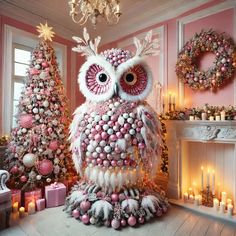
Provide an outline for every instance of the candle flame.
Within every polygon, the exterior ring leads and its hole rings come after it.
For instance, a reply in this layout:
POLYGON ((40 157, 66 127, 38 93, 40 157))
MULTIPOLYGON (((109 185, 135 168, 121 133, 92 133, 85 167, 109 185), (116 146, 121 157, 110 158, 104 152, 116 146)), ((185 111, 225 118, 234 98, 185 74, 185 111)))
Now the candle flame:
POLYGON ((205 167, 201 166, 201 170, 205 169, 203 168, 205 167))

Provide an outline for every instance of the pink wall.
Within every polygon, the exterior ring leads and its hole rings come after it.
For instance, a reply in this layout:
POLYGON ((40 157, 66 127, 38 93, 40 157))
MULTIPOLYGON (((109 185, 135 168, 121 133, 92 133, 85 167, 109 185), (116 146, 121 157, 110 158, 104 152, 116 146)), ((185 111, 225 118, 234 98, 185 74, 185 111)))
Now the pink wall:
MULTIPOLYGON (((184 13, 175 18, 157 24, 147 28, 143 29, 131 34, 125 36, 118 40, 112 43, 117 46, 120 43, 141 33, 149 30, 154 29, 160 26, 164 26, 165 30, 164 37, 164 85, 165 91, 169 91, 174 92, 178 95, 178 85, 179 85, 177 77, 175 73, 175 67, 177 59, 178 43, 178 22, 182 17, 189 16, 200 11, 204 10, 217 5, 226 1, 216 0, 184 13)), ((231 7, 230 9, 221 11, 215 14, 207 13, 207 15, 200 19, 191 21, 190 23, 184 25, 183 34, 185 42, 193 36, 195 32, 199 32, 203 29, 207 29, 211 28, 219 32, 224 32, 228 33, 232 38, 234 34, 233 22, 234 24, 234 11, 231 7)), ((228 84, 222 88, 216 93, 212 93, 211 91, 199 92, 195 92, 186 86, 185 87, 185 107, 201 106, 207 103, 214 105, 225 105, 234 104, 234 88, 233 77, 232 82, 228 84)), ((211 55, 210 57, 204 55, 204 57, 200 64, 205 64, 200 68, 207 69, 211 64, 213 59, 211 55)), ((148 61, 151 67, 156 66, 152 62, 156 58, 149 58, 148 61)), ((153 70, 154 74, 157 73, 158 68, 155 67, 153 70)))

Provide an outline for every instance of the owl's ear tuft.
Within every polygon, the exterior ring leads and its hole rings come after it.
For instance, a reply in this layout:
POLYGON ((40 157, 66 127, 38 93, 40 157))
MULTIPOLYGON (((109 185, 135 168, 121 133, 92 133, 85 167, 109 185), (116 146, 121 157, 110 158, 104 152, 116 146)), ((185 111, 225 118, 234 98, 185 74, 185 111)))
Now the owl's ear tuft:
POLYGON ((83 31, 83 38, 78 37, 74 36, 72 38, 78 43, 77 47, 73 47, 72 49, 73 51, 81 53, 82 55, 87 57, 99 54, 97 52, 97 50, 98 46, 101 40, 101 38, 102 37, 98 36, 94 39, 94 42, 91 40, 86 28, 84 28, 83 31))

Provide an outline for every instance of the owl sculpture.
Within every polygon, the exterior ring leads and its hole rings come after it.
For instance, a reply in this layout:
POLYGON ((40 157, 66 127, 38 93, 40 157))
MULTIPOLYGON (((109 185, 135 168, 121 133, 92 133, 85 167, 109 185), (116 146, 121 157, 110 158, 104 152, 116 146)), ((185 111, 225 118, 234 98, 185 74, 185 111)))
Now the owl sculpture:
POLYGON ((87 61, 81 66, 78 81, 82 93, 86 98, 86 102, 76 109, 70 129, 71 148, 76 169, 82 178, 73 188, 66 201, 66 210, 74 217, 86 224, 110 225, 116 229, 128 225, 133 226, 139 223, 142 224, 155 216, 160 216, 167 210, 168 204, 164 194, 153 180, 157 171, 162 148, 162 138, 161 125, 154 110, 144 100, 152 88, 152 74, 143 57, 157 52, 158 40, 152 40, 152 33, 148 32, 144 40, 134 39, 134 43, 136 47, 136 52, 133 56, 130 51, 119 49, 111 49, 98 54, 97 48, 101 38, 90 39, 86 29, 84 29, 83 38, 73 37, 79 45, 72 49, 87 57, 87 61))

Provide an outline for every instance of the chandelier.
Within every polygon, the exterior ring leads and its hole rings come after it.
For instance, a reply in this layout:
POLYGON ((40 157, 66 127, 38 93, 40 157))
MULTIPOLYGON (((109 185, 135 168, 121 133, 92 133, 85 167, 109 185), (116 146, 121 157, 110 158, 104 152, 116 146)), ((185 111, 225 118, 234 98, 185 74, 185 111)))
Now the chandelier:
POLYGON ((70 15, 75 23, 79 23, 80 25, 84 25, 87 21, 89 18, 94 26, 97 24, 97 20, 99 16, 104 18, 107 22, 109 24, 114 24, 118 23, 121 14, 119 10, 119 0, 71 0, 69 1, 70 11, 70 15))

